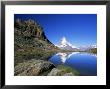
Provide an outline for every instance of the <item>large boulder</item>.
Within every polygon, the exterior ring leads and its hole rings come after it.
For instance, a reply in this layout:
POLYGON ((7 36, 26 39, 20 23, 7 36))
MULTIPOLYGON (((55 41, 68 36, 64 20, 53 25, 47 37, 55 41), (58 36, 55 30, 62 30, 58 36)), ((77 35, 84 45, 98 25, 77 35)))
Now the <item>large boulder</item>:
POLYGON ((15 66, 15 70, 14 71, 15 75, 20 76, 35 76, 39 75, 44 72, 52 69, 53 67, 54 69, 54 65, 51 63, 47 61, 39 60, 29 60, 29 61, 21 63, 19 63, 19 64, 15 66))

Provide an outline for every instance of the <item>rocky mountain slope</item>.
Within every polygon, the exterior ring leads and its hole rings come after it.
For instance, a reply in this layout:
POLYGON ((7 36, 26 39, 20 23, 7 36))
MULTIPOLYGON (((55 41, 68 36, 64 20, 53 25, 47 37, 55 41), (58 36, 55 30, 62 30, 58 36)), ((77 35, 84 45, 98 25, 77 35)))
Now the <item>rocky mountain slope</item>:
POLYGON ((15 30, 14 34, 15 38, 14 36, 15 39, 14 40, 15 44, 14 42, 15 46, 15 50, 17 50, 21 48, 23 48, 27 46, 29 47, 33 47, 42 48, 42 50, 47 49, 47 50, 51 49, 55 49, 56 47, 47 39, 43 30, 43 27, 40 26, 39 23, 38 23, 31 19, 27 20, 24 21, 20 19, 16 19, 15 21, 14 28, 14 32, 15 30))
POLYGON ((66 68, 62 67, 57 69, 52 63, 48 61, 49 57, 50 57, 57 52, 61 50, 49 41, 45 35, 43 27, 38 23, 31 19, 25 20, 20 19, 16 19, 14 23, 14 75, 17 76, 58 76, 56 75, 64 76, 75 75, 78 73, 74 72, 76 73, 69 71, 72 69, 70 68, 66 68), (56 70, 53 69, 55 68, 56 70))
MULTIPOLYGON (((47 61, 49 57, 55 53, 58 49, 56 46, 49 41, 45 35, 44 30, 43 32, 43 27, 40 26, 40 24, 31 19, 25 20, 20 19, 16 19, 14 23, 14 61, 15 71, 15 75, 16 75, 20 74, 16 71, 23 70, 25 70, 22 68, 25 68, 25 65, 26 64, 28 60, 33 60, 31 59, 38 60, 40 60, 38 61, 46 64, 44 65, 50 64, 47 61), (19 67, 20 64, 21 62, 24 66, 24 67, 19 67), (43 61, 40 61, 41 60, 43 61)), ((34 66, 34 63, 32 63, 30 64, 34 66)), ((28 70, 28 67, 27 68, 28 70)))

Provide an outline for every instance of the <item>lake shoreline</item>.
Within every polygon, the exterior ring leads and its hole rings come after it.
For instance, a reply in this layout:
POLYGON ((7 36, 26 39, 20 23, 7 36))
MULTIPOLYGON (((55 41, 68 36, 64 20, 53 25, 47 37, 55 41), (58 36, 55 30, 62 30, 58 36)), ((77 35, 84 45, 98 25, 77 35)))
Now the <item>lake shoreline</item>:
POLYGON ((93 53, 87 52, 60 52, 56 54, 50 59, 50 63, 51 61, 54 65, 55 64, 56 67, 59 65, 65 64, 63 65, 68 66, 74 69, 80 73, 81 71, 81 74, 79 75, 87 76, 85 75, 90 76, 91 75, 92 76, 96 75, 97 71, 96 72, 97 68, 97 62, 96 58, 97 60, 97 55, 93 53))
MULTIPOLYGON (((19 63, 16 63, 14 72, 15 76, 67 76, 65 75, 72 76, 78 76, 81 74, 76 70, 74 69, 73 71, 75 72, 71 72, 69 71, 69 72, 68 74, 68 70, 70 70, 72 69, 68 66, 67 67, 62 65, 61 66, 63 67, 58 68, 60 67, 55 67, 55 65, 51 62, 49 60, 52 56, 53 55, 57 54, 58 53, 76 53, 76 51, 73 52, 74 51, 69 52, 71 51, 67 52, 68 51, 65 52, 61 51, 53 52, 55 51, 51 52, 46 52, 46 56, 43 56, 42 59, 37 59, 36 58, 28 60, 25 60, 19 63), (36 68, 37 69, 35 66, 34 65, 35 62, 36 66, 38 62, 35 60, 38 60, 40 62, 41 60, 41 64, 46 62, 47 63, 46 66, 49 62, 51 64, 48 64, 53 66, 54 67, 50 67, 48 68, 47 66, 48 71, 47 69, 46 71, 45 69, 45 68, 40 70, 41 72, 41 70, 45 70, 41 73, 35 74, 36 73, 30 74, 25 71, 32 71, 29 65, 26 69, 25 66, 27 65, 30 64, 32 68, 34 72, 36 70, 37 72, 36 68), (23 71, 21 73, 19 72, 15 72, 18 71, 21 70, 25 70, 23 71), (33 61, 31 63, 27 63, 30 61, 33 61), (23 68, 22 66, 22 69, 20 65, 24 66, 23 68), (36 69, 33 68, 34 66, 36 69), (52 73, 56 72, 55 73, 55 74, 52 73)), ((79 53, 89 53, 87 52, 81 52, 77 51, 79 53)), ((41 67, 42 69, 44 65, 42 65, 41 67)), ((45 53, 44 51, 43 53, 45 53)))

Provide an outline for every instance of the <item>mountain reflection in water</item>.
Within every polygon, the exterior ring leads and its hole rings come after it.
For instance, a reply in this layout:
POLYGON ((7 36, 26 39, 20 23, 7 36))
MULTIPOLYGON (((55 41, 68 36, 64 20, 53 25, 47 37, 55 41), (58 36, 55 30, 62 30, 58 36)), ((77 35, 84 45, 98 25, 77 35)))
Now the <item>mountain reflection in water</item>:
POLYGON ((71 57, 73 55, 78 53, 80 52, 74 52, 72 53, 57 53, 56 55, 60 57, 62 63, 66 63, 64 62, 71 57))
POLYGON ((80 72, 80 75, 89 76, 96 76, 97 74, 97 55, 95 54, 90 53, 78 52, 73 52, 61 53, 62 52, 58 53, 52 56, 49 60, 50 61, 57 67, 57 66, 62 64, 70 67, 75 69, 80 72))

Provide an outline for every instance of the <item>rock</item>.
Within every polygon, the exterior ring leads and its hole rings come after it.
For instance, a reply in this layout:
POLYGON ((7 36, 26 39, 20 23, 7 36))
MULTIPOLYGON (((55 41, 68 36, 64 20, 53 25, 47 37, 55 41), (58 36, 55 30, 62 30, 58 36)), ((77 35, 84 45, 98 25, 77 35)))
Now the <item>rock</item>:
POLYGON ((47 43, 52 44, 47 38, 45 35, 44 30, 43 32, 43 27, 37 22, 32 19, 25 20, 21 19, 17 18, 19 19, 16 19, 14 23, 14 27, 16 35, 20 34, 18 35, 23 37, 21 38, 24 39, 22 38, 29 40, 31 40, 29 39, 33 40, 33 38, 37 38, 44 41, 46 40, 46 42, 49 42, 47 43))
POLYGON ((65 67, 61 68, 56 67, 58 68, 53 68, 49 74, 47 75, 50 76, 75 76, 75 74, 71 73, 73 72, 68 71, 66 67, 64 68, 65 67))
POLYGON ((54 65, 51 63, 47 61, 39 60, 33 60, 35 59, 28 61, 27 62, 19 63, 19 64, 15 66, 15 70, 14 71, 15 75, 22 76, 36 76, 43 72, 44 72, 53 68, 54 68, 54 65))
POLYGON ((50 76, 55 76, 60 75, 61 70, 57 69, 58 68, 53 68, 49 74, 47 75, 50 76))
POLYGON ((70 73, 66 73, 62 76, 73 76, 75 75, 71 72, 70 73))
POLYGON ((74 74, 72 72, 68 73, 64 73, 66 72, 62 69, 53 68, 49 74, 47 75, 50 76, 74 76, 74 74))

